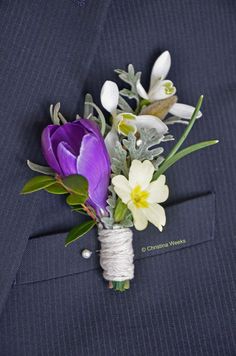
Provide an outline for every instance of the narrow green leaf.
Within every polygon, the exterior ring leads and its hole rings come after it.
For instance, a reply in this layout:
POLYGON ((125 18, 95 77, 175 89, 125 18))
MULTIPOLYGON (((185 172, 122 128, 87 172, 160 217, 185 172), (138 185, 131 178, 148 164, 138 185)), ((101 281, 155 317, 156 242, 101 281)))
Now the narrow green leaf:
POLYGON ((44 189, 49 193, 54 194, 60 195, 58 194, 68 194, 68 192, 63 186, 58 183, 56 183, 44 189))
POLYGON ((66 247, 71 243, 75 241, 84 235, 94 227, 97 221, 91 220, 84 222, 83 223, 79 225, 74 227, 68 234, 66 238, 65 245, 66 247))
POLYGON ((27 194, 44 189, 52 185, 56 182, 54 178, 50 176, 36 176, 28 181, 23 188, 21 192, 21 194, 27 194))
POLYGON ((162 174, 175 163, 187 155, 194 152, 207 147, 215 144, 218 143, 218 140, 212 140, 210 141, 204 141, 190 146, 180 151, 173 156, 168 160, 163 163, 154 175, 153 177, 153 181, 154 180, 158 179, 161 174, 162 174))
POLYGON ((83 204, 86 202, 87 198, 87 196, 74 194, 70 194, 67 198, 66 201, 68 205, 73 205, 71 206, 83 204))
POLYGON ((101 134, 104 136, 106 128, 106 121, 104 116, 102 112, 98 106, 94 103, 90 102, 85 102, 85 104, 94 107, 97 112, 99 116, 99 118, 101 122, 101 126, 100 131, 101 129, 101 134))
POLYGON ((175 145, 167 156, 165 160, 165 162, 175 155, 175 154, 179 149, 182 145, 184 141, 185 141, 193 126, 197 118, 198 113, 200 110, 202 103, 203 99, 203 95, 201 95, 199 99, 195 109, 191 118, 188 125, 184 131, 178 142, 175 145))
POLYGON ((80 175, 71 175, 62 179, 63 183, 68 189, 70 191, 74 193, 75 194, 82 195, 87 197, 88 195, 88 182, 86 178, 80 175))

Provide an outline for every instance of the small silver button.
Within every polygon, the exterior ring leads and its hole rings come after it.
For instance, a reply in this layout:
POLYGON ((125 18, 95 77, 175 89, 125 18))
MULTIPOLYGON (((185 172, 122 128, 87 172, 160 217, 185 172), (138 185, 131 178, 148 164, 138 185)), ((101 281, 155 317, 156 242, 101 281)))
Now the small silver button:
POLYGON ((88 259, 91 257, 92 253, 92 251, 88 249, 86 249, 82 250, 82 254, 81 252, 83 258, 88 259))

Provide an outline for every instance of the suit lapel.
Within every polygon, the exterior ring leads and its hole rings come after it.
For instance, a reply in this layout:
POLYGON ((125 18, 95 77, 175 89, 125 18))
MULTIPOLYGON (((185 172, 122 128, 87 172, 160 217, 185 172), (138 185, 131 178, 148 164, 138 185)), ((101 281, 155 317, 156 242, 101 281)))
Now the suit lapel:
POLYGON ((0 311, 2 310, 5 300, 13 282, 33 226, 36 222, 37 210, 42 203, 40 193, 26 197, 19 196, 19 192, 26 181, 31 175, 25 164, 25 160, 30 157, 40 160, 40 144, 39 140, 41 129, 48 123, 44 118, 48 105, 59 100, 67 105, 68 110, 76 110, 76 105, 98 45, 104 21, 110 4, 110 0, 100 0, 96 2, 88 0, 82 4, 67 0, 54 1, 28 0, 9 5, 6 1, 0 8, 0 15, 4 20, 4 28, 1 34, 2 43, 0 63, 2 81, 0 90, 1 104, 0 122, 1 142, 1 154, 0 158, 1 170, 1 213, 0 236, 0 311))

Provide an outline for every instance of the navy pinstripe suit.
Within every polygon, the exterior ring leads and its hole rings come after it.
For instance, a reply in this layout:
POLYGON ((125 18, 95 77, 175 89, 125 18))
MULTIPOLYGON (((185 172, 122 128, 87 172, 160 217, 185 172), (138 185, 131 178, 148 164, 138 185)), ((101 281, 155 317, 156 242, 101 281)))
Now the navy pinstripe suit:
MULTIPOLYGON (((2 0, 0 4, 0 133, 1 193, 0 244, 0 356, 60 356, 126 355, 130 356, 153 355, 218 356, 235 354, 234 321, 234 279, 233 238, 235 234, 235 182, 236 176, 235 153, 235 80, 236 76, 235 59, 236 3, 232 0, 223 1, 217 0, 148 0, 98 0, 73 1, 69 0, 2 0), (144 233, 134 233, 135 265, 135 278, 129 292, 118 294, 108 289, 102 278, 98 260, 96 230, 70 247, 64 248, 65 233, 78 221, 78 216, 69 211, 60 197, 50 196, 43 192, 25 198, 18 196, 22 185, 31 175, 25 164, 26 158, 43 163, 40 148, 40 132, 49 122, 48 106, 52 103, 61 102, 63 113, 71 119, 81 109, 85 92, 91 92, 98 103, 100 88, 106 79, 115 79, 114 68, 125 68, 128 63, 133 63, 136 69, 144 71, 142 81, 147 84, 152 62, 165 48, 170 51, 173 61, 170 76, 177 85, 181 102, 195 105, 200 94, 205 94, 203 117, 191 134, 191 142, 217 137, 221 142, 217 147, 200 152, 176 165, 167 175, 171 195, 167 203, 167 227, 162 234, 150 226, 144 233), (93 253, 90 259, 83 259, 80 253, 83 248, 89 248, 93 253)), ((175 136, 180 136, 183 127, 174 127, 175 136)))

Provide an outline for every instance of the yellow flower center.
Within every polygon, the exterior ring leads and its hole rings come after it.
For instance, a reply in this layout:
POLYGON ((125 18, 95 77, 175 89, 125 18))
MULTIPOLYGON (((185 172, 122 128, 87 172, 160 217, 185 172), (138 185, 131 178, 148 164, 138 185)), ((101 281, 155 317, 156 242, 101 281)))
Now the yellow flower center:
POLYGON ((137 208, 147 208, 149 205, 147 199, 149 195, 149 192, 145 191, 142 191, 141 187, 138 184, 131 192, 131 197, 132 201, 137 208))
POLYGON ((132 125, 129 125, 127 120, 121 120, 118 125, 118 129, 119 133, 123 134, 123 135, 127 136, 131 133, 135 134, 136 130, 136 127, 132 125))
POLYGON ((173 83, 167 82, 164 84, 165 89, 165 93, 166 95, 170 95, 170 94, 174 93, 174 88, 173 83))

